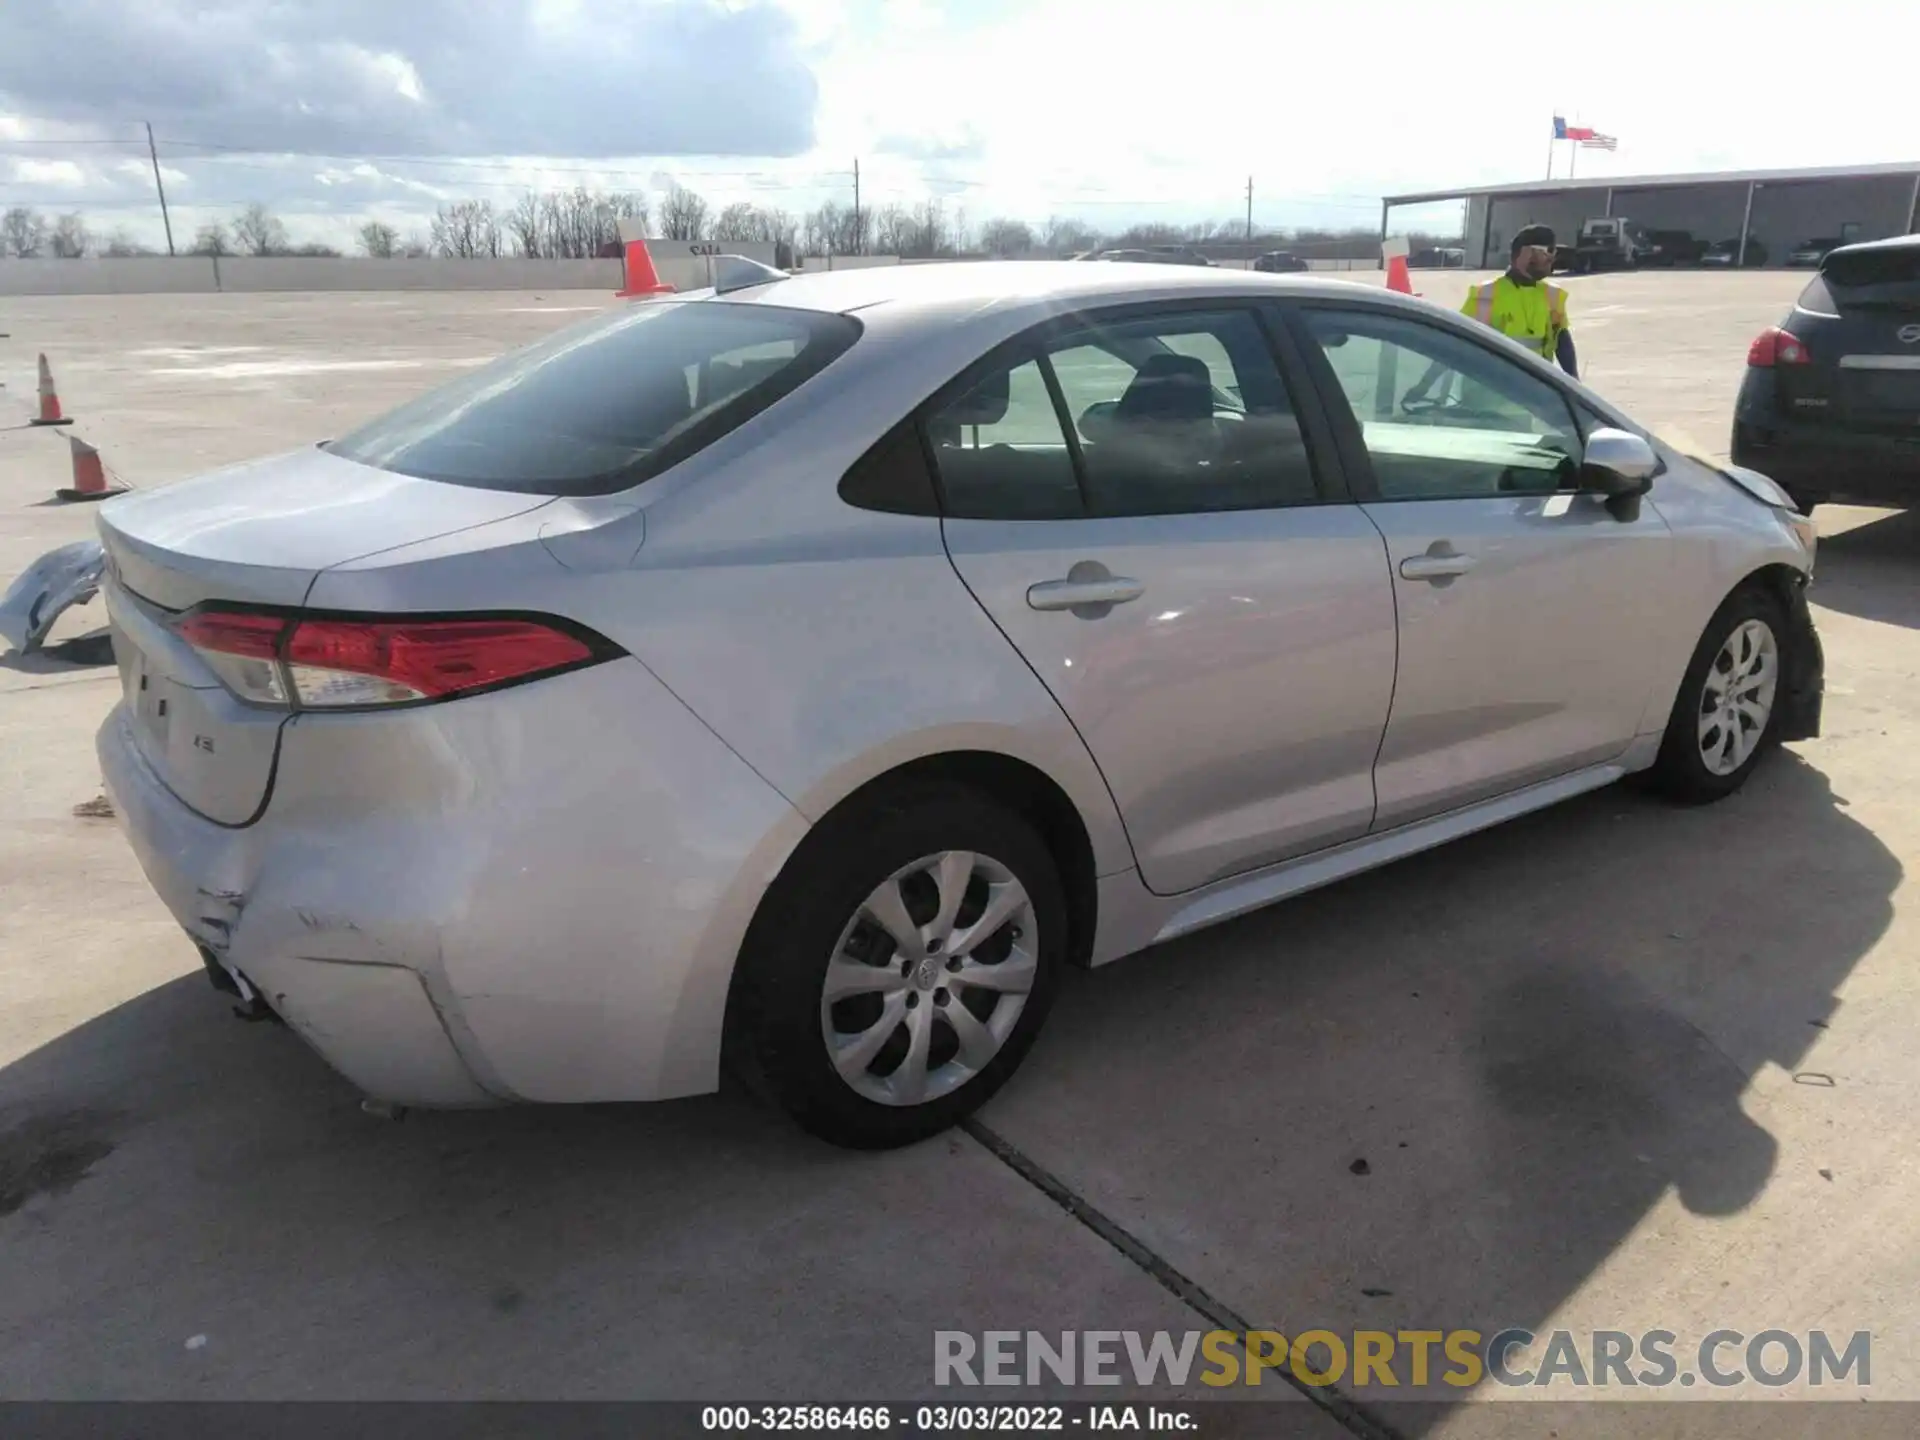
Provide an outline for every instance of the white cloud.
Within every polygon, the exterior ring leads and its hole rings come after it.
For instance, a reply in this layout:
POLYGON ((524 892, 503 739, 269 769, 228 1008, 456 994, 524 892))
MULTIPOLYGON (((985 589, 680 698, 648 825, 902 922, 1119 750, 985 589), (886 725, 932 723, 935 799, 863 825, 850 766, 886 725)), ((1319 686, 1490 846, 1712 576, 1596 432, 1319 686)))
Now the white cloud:
MULTIPOLYGON (((1064 214, 1116 225, 1143 218, 1239 220, 1250 175, 1260 225, 1375 224, 1380 194, 1541 177, 1555 111, 1619 137, 1618 152, 1580 152, 1581 175, 1920 159, 1903 22, 1872 0, 1827 0, 1811 26, 1805 8, 1771 0, 1707 7, 1619 0, 1588 21, 1545 7, 1537 17, 1491 1, 1283 9, 1246 0, 1188 0, 1155 10, 1082 0, 519 0, 485 12, 443 0, 332 0, 328 7, 243 6, 239 0, 199 0, 214 19, 187 26, 187 0, 92 0, 88 14, 123 8, 143 33, 193 59, 157 98, 179 112, 159 129, 169 197, 197 201, 212 219, 259 198, 312 230, 378 212, 409 229, 444 199, 483 197, 507 206, 527 187, 659 190, 673 176, 720 206, 743 199, 803 212, 827 199, 851 201, 856 156, 867 208, 941 195, 970 218, 1064 214), (645 121, 666 103, 630 71, 634 56, 658 67, 664 45, 685 58, 710 115, 764 74, 785 87, 748 130, 795 138, 785 158, 686 154, 645 121), (192 140, 350 153, 302 158, 192 150, 170 142, 192 140), (1794 65, 1826 36, 1845 36, 1845 63, 1794 65), (459 142, 395 144, 444 120, 459 142), (754 47, 746 80, 726 37, 754 47), (256 55, 248 76, 222 57, 256 55), (435 153, 433 161, 354 158, 435 153)), ((0 140, 110 135, 116 147, 37 146, 18 155, 0 199, 97 203, 145 226, 153 208, 143 135, 112 86, 61 130, 27 122, 1 79, 0 140)), ((689 125, 677 132, 723 149, 747 131, 689 125)))
POLYGON ((70 160, 43 160, 27 158, 14 161, 14 180, 19 184, 78 189, 84 188, 88 182, 88 175, 81 165, 70 160))

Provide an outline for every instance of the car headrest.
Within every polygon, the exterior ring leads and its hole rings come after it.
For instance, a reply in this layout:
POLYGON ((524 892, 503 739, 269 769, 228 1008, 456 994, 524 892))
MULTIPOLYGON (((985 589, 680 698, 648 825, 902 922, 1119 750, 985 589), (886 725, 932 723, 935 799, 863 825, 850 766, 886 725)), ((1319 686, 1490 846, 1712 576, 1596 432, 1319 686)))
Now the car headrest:
POLYGON ((1117 415, 1124 420, 1209 420, 1213 417, 1214 405, 1211 375, 1204 361, 1196 357, 1177 354, 1159 354, 1151 357, 1140 370, 1119 402, 1117 415))
POLYGON ((992 425, 999 423, 1006 415, 1010 401, 1010 371, 996 366, 964 394, 942 411, 940 419, 947 424, 961 426, 992 425))

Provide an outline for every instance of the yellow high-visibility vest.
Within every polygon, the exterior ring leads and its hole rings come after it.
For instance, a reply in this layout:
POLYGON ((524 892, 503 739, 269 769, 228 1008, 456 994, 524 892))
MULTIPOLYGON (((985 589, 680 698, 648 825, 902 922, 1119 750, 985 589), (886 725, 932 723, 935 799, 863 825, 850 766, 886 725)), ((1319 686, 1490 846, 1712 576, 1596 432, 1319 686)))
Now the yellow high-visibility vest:
POLYGON ((1530 286, 1517 284, 1505 273, 1491 282, 1470 287, 1461 311, 1535 351, 1550 362, 1555 360, 1559 336, 1570 328, 1566 290, 1544 281, 1530 286))

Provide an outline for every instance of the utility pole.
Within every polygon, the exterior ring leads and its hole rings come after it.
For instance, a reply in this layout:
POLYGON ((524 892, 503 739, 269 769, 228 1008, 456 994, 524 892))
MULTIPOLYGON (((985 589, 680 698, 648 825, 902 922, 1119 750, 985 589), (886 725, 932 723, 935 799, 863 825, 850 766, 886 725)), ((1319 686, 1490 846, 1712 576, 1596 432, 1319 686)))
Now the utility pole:
POLYGON ((854 250, 856 254, 865 252, 865 239, 861 219, 861 200, 860 161, 856 155, 853 164, 853 232, 854 250))
POLYGON ((153 132, 150 122, 145 125, 157 193, 166 233, 169 257, 176 255, 166 199, 159 166, 153 132))
POLYGON ((1249 176, 1247 183, 1246 196, 1246 239, 1250 259, 1253 239, 1253 177, 1249 176))

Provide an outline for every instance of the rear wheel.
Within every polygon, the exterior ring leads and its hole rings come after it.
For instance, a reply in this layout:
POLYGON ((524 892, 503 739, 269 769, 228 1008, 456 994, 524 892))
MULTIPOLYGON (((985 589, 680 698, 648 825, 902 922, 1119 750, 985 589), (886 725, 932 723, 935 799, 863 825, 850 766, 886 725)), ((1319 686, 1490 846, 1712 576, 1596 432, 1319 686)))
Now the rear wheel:
POLYGON ((1017 1069, 1045 1018, 1067 950, 1067 910, 1056 866, 1044 843, 1024 820, 972 791, 938 785, 901 791, 823 824, 770 893, 743 952, 736 982, 737 1046, 760 1089, 819 1137, 849 1148, 880 1149, 912 1143, 952 1126, 991 1096, 1017 1069))
POLYGON ((1682 682, 1651 778, 1659 790, 1684 803, 1708 803, 1739 790, 1773 742, 1787 631, 1780 601, 1762 587, 1745 587, 1729 598, 1708 624, 1682 682))

